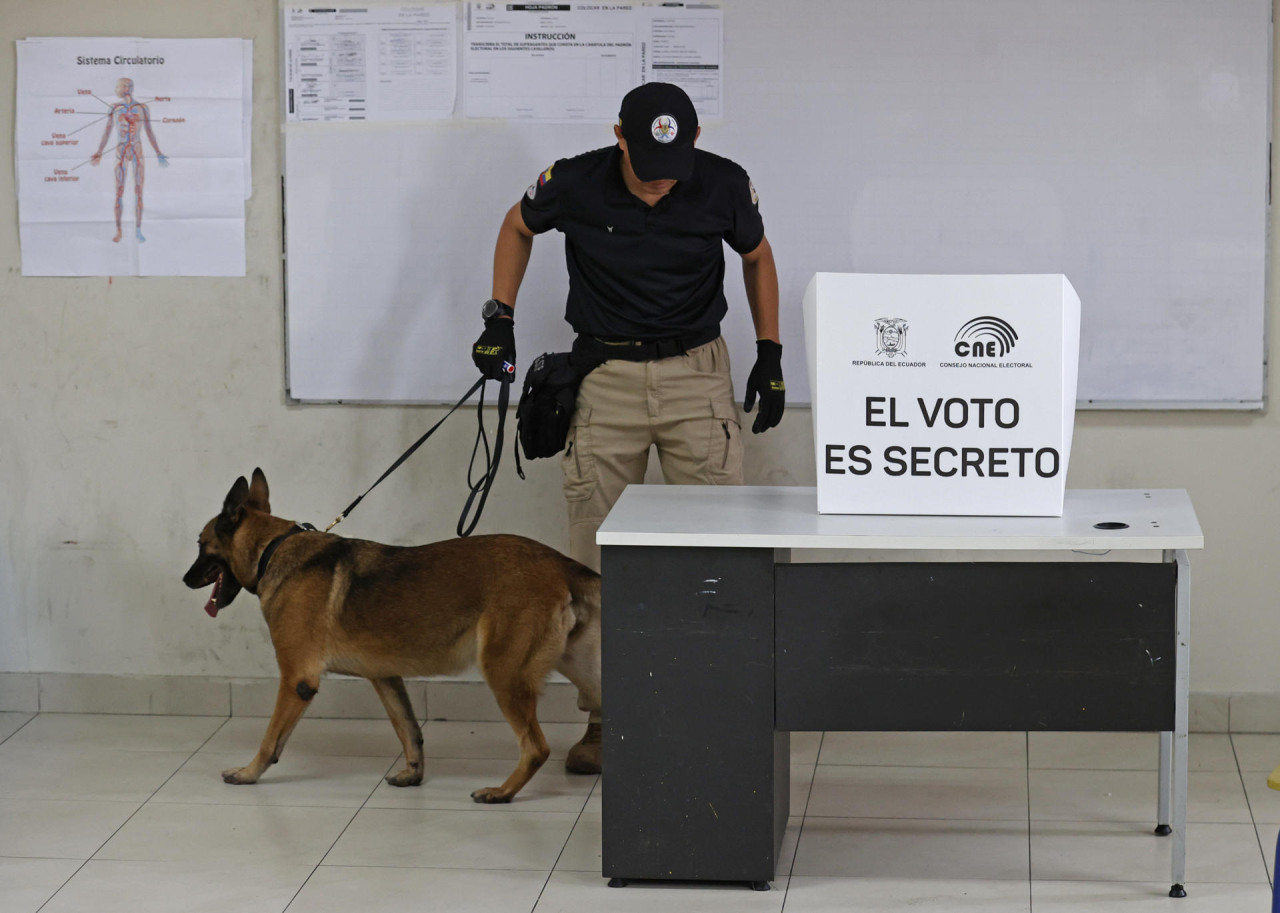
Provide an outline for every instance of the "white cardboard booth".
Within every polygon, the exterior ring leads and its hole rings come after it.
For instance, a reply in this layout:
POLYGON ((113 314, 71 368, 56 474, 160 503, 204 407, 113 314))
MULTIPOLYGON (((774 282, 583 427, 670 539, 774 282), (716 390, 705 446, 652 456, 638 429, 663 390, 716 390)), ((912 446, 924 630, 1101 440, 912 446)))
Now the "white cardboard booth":
POLYGON ((903 275, 815 273, 803 300, 817 467, 817 497, 819 513, 1005 516, 1060 516, 1062 512, 1076 401, 1080 316, 1079 298, 1064 275, 903 275))

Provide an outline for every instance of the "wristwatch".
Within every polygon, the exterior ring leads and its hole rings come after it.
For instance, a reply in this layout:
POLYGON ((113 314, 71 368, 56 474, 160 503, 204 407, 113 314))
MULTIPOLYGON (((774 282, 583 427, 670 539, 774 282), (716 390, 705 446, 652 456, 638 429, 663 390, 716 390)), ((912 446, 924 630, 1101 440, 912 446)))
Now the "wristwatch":
POLYGON ((509 306, 495 299, 490 298, 482 306, 482 318, 486 320, 494 317, 502 316, 514 319, 514 310, 509 306))

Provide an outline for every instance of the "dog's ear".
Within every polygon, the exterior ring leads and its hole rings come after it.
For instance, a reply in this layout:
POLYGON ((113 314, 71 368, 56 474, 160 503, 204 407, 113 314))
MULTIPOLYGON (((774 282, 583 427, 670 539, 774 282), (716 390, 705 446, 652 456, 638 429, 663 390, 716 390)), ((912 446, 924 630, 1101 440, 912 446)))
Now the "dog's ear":
POLYGON ((252 481, 248 490, 248 505, 263 512, 270 513, 269 490, 265 475, 260 468, 255 468, 252 474, 252 481))
POLYGON ((241 518, 245 504, 249 496, 249 484, 242 475, 235 482, 225 498, 222 513, 219 519, 231 524, 238 523, 241 518))

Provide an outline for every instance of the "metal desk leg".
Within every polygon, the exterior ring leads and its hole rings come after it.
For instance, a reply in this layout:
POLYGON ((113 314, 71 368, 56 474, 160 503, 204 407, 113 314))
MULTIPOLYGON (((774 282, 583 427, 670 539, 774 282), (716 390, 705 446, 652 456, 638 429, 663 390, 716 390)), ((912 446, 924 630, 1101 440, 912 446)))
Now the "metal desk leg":
POLYGON ((1185 864, 1188 769, 1189 687, 1190 581, 1189 561, 1186 551, 1179 549, 1173 554, 1177 567, 1176 594, 1176 621, 1175 640, 1176 662, 1175 727, 1172 737, 1172 767, 1170 784, 1171 788, 1173 841, 1172 850, 1172 876, 1171 897, 1185 897, 1185 864))
POLYGON ((1173 732, 1159 732, 1159 769, 1158 822, 1154 833, 1159 836, 1167 836, 1171 834, 1172 830, 1169 824, 1170 816, 1170 782, 1172 770, 1172 756, 1173 732))

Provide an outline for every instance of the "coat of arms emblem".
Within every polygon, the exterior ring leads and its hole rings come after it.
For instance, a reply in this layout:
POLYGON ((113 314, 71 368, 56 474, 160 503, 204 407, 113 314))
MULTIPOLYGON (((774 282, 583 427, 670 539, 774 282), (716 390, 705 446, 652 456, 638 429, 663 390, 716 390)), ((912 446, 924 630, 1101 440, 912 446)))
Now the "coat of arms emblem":
POLYGON ((906 355, 905 338, 908 327, 907 321, 900 318, 878 318, 874 324, 876 335, 876 355, 892 359, 899 355, 906 355))

